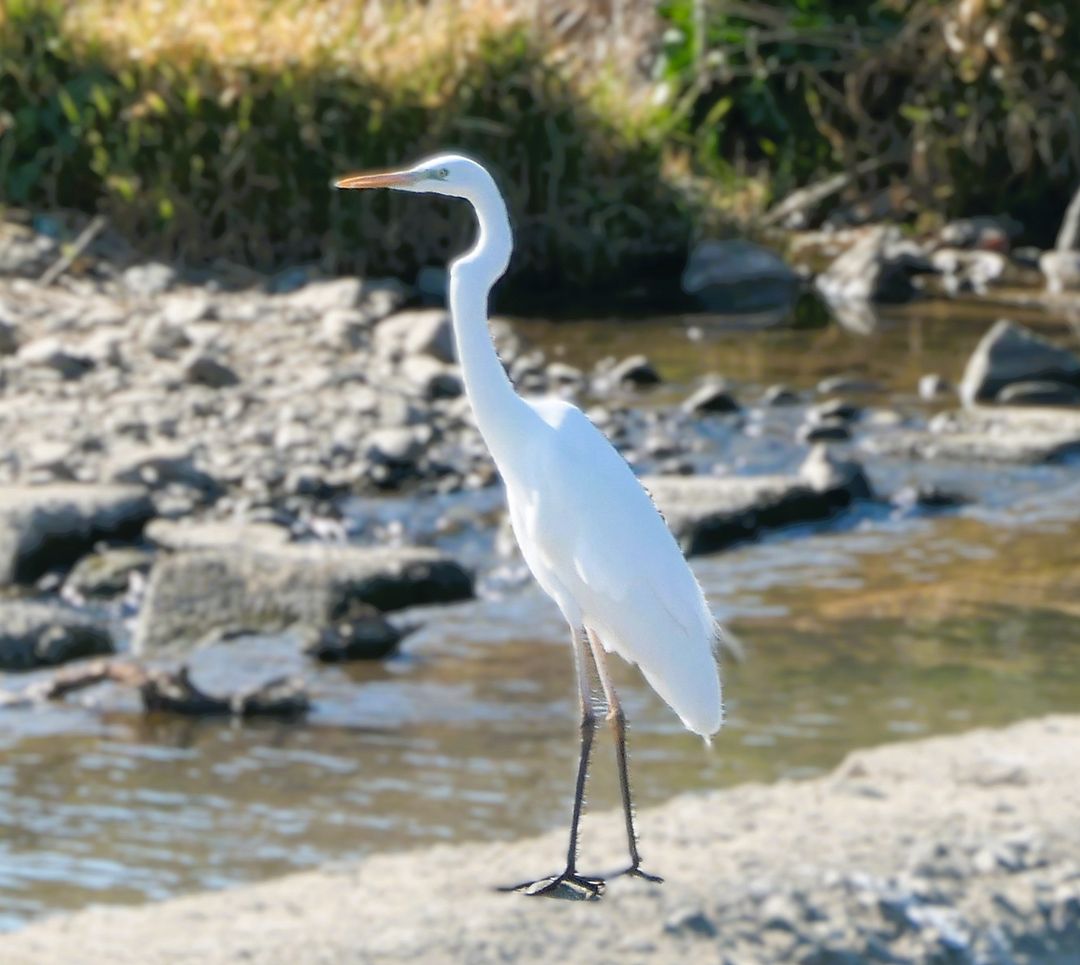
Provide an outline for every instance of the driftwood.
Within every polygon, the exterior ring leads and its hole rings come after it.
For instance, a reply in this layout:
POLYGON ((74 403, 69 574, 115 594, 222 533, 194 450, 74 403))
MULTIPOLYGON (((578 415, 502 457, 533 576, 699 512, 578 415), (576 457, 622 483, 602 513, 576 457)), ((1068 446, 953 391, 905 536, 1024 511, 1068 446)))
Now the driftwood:
POLYGON ((291 717, 302 715, 311 707, 302 682, 288 678, 276 678, 250 690, 224 696, 210 695, 199 689, 192 681, 186 665, 174 670, 149 669, 131 661, 98 660, 62 670, 20 692, 0 696, 0 707, 23 706, 61 699, 70 693, 107 681, 138 688, 145 711, 173 713, 190 716, 218 716, 225 715, 241 717, 262 716, 291 717))
POLYGON ((46 287, 50 285, 73 265, 77 259, 107 226, 107 221, 103 216, 99 215, 93 218, 71 245, 54 264, 49 267, 39 278, 39 284, 46 287))

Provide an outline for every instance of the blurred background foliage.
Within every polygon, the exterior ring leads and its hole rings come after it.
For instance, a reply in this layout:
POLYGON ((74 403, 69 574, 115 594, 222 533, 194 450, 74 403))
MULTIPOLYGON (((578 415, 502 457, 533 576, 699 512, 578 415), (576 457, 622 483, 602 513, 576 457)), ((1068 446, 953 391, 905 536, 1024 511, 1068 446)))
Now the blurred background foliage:
POLYGON ((358 0, 8 0, 0 10, 0 200, 16 206, 97 210, 140 247, 193 265, 226 260, 267 270, 314 259, 328 270, 411 276, 466 242, 472 227, 461 207, 389 194, 359 199, 328 191, 329 178, 350 169, 404 163, 446 147, 473 152, 495 166, 510 197, 520 246, 514 283, 528 289, 611 287, 679 262, 694 235, 752 223, 770 202, 835 170, 860 172, 839 204, 902 185, 908 214, 935 217, 1009 210, 1038 234, 1051 233, 1080 172, 1080 98, 1072 66, 1080 61, 1080 10, 1062 0, 881 0, 857 5, 831 0, 597 0, 543 4, 516 0, 430 0, 426 3, 358 0))

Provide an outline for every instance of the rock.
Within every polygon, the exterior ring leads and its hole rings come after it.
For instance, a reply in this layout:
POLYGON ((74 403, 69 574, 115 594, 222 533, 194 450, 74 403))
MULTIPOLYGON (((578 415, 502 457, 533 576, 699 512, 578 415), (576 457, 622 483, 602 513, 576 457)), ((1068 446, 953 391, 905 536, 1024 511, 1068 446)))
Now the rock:
POLYGON ((767 388, 762 397, 762 404, 771 407, 780 407, 796 405, 801 401, 797 393, 783 385, 774 385, 767 388))
POLYGON ((681 279, 683 291, 697 300, 707 311, 728 314, 741 314, 771 311, 787 311, 793 306, 800 287, 800 278, 776 252, 740 238, 720 241, 710 240, 697 243, 691 252, 681 279))
POLYGON ((158 317, 150 322, 141 333, 141 341, 148 351, 155 357, 161 359, 175 359, 186 349, 190 348, 192 344, 191 339, 181 326, 168 321, 163 317, 158 317))
POLYGON ((949 393, 952 387, 948 380, 936 373, 929 373, 921 376, 918 385, 918 393, 920 398, 927 401, 931 401, 949 393))
POLYGON ((167 324, 177 326, 181 328, 212 317, 214 311, 212 303, 206 292, 197 290, 189 290, 182 293, 175 294, 162 300, 161 305, 162 318, 167 324))
POLYGON ((957 219, 949 222, 940 229, 937 236, 938 243, 944 248, 975 249, 997 252, 1004 252, 1009 250, 1011 239, 1019 236, 1023 230, 1023 226, 1020 222, 1008 215, 999 216, 979 216, 957 219))
POLYGON ((27 365, 53 369, 66 379, 72 380, 81 378, 95 366, 92 359, 65 347, 59 339, 47 337, 26 343, 19 349, 17 356, 20 361, 27 365))
POLYGON ((728 413, 740 411, 740 406, 723 381, 713 381, 703 385, 690 395, 682 404, 683 411, 694 414, 713 413, 728 413))
POLYGON ((719 934, 716 925, 700 908, 685 908, 677 911, 670 915, 664 923, 664 931, 669 934, 691 934, 707 938, 714 938, 719 934))
POLYGON ((384 659, 396 650, 403 634, 395 627, 374 607, 357 604, 348 619, 339 621, 330 626, 309 630, 305 652, 322 662, 331 663, 353 660, 373 660, 384 659))
POLYGON ((188 383, 203 385, 212 388, 222 388, 237 385, 240 381, 239 377, 234 370, 203 350, 196 350, 185 362, 183 366, 184 377, 188 383))
POLYGON ((456 367, 445 364, 430 356, 424 355, 407 355, 400 365, 400 374, 413 386, 421 397, 428 400, 457 398, 463 394, 464 388, 461 377, 456 367))
POLYGON ((17 276, 37 278, 59 257, 59 245, 56 239, 45 234, 17 225, 6 223, 0 226, 0 276, 17 276))
POLYGON ((796 439, 801 442, 809 444, 821 442, 837 441, 839 442, 851 440, 851 432, 846 422, 835 418, 817 420, 800 425, 796 433, 796 439))
POLYGON ((53 603, 0 600, 0 671, 22 671, 44 666, 53 666, 85 657, 114 653, 112 637, 107 630, 72 608, 53 603))
POLYGON ((870 486, 857 463, 835 461, 820 447, 814 447, 797 476, 721 477, 649 477, 643 480, 687 555, 712 552, 751 538, 763 531, 788 525, 831 518, 857 500, 871 497, 870 486))
POLYGON ((959 389, 962 400, 968 405, 994 400, 1005 386, 1015 382, 1048 381, 1080 387, 1080 357, 1007 320, 999 320, 981 340, 967 363, 959 389))
POLYGON ((904 239, 897 228, 889 226, 869 229, 845 252, 838 257, 815 281, 816 286, 827 302, 871 302, 896 303, 908 301, 917 292, 911 282, 913 273, 933 270, 919 246, 904 239))
POLYGON ((385 318, 375 327, 373 344, 377 353, 392 358, 414 354, 427 355, 445 364, 455 363, 456 357, 452 324, 448 313, 441 309, 421 309, 396 313, 385 318))
POLYGON ((375 462, 400 466, 413 466, 422 454, 424 449, 424 442, 420 432, 410 427, 391 427, 376 430, 368 434, 365 440, 364 455, 375 462))
POLYGON ((1034 380, 1012 383, 1003 388, 996 398, 999 404, 1026 405, 1074 406, 1080 404, 1080 387, 1059 382, 1034 380))
POLYGON ((154 519, 145 528, 144 537, 155 546, 171 551, 226 547, 269 549, 285 545, 292 538, 288 530, 273 523, 259 522, 201 522, 154 519))
POLYGON ((155 510, 144 489, 130 486, 58 483, 41 486, 6 486, 0 489, 0 585, 13 582, 30 583, 51 569, 69 566, 100 540, 129 541, 137 538, 155 510))
POLYGON ((174 285, 177 281, 178 276, 175 270, 169 266, 162 263, 152 262, 132 266, 123 271, 120 277, 121 282, 128 292, 136 296, 151 297, 162 294, 174 285))
POLYGON ((820 380, 816 387, 816 391, 821 394, 847 393, 858 394, 865 394, 878 393, 882 391, 882 387, 880 383, 862 377, 850 375, 835 375, 820 380))
POLYGON ((323 340, 332 347, 345 349, 351 351, 364 347, 367 342, 370 325, 370 320, 364 312, 355 308, 338 307, 329 310, 322 316, 321 331, 323 340))
POLYGON ((950 295, 966 291, 984 295, 992 284, 1006 281, 1010 262, 1006 256, 996 251, 972 250, 945 248, 932 253, 931 263, 936 270, 941 273, 945 289, 950 295))
POLYGON ((607 376, 612 383, 618 385, 628 385, 638 388, 655 385, 661 382, 661 377, 651 362, 643 355, 635 355, 624 359, 614 365, 607 376))
POLYGON ((17 352, 19 344, 18 335, 18 330, 14 324, 0 318, 0 356, 11 355, 17 352))
POLYGON ((1068 291, 1080 291, 1080 250, 1051 250, 1043 253, 1038 260, 1038 266, 1046 280, 1047 290, 1052 293, 1058 294, 1068 291))
POLYGON ((1046 411, 1035 408, 1014 407, 994 409, 976 408, 940 414, 932 420, 927 430, 905 430, 868 438, 863 445, 873 453, 895 457, 967 462, 1012 463, 1032 464, 1057 462, 1080 451, 1080 414, 1061 409, 1046 411))
POLYGON ((343 277, 335 279, 311 282, 291 292, 288 296, 290 306, 313 316, 321 316, 334 309, 354 309, 360 306, 364 286, 361 279, 354 277, 343 277))
POLYGON ((849 422, 854 421, 860 417, 862 412, 861 408, 844 400, 838 398, 829 400, 811 407, 807 412, 807 420, 812 423, 820 424, 832 420, 843 422, 849 422))
POLYGON ((357 604, 368 604, 384 611, 422 604, 449 602, 472 597, 472 578, 460 565, 433 550, 418 548, 368 548, 319 544, 291 544, 270 548, 226 548, 179 552, 158 562, 153 569, 135 633, 135 649, 146 654, 172 644, 193 643, 210 632, 235 629, 266 630, 297 624, 321 628, 347 618, 357 604))
POLYGON ((152 553, 144 549, 133 547, 118 547, 97 552, 82 558, 70 573, 64 584, 65 595, 72 595, 80 599, 109 599, 126 593, 133 575, 149 573, 154 558, 152 553))
POLYGON ((104 473, 112 482, 141 484, 153 490, 172 485, 179 485, 194 489, 208 496, 216 494, 220 487, 213 477, 196 466, 194 456, 186 445, 161 444, 156 446, 130 446, 119 449, 109 458, 104 473))
POLYGON ((936 485, 920 483, 904 486, 890 497, 890 503, 901 511, 924 510, 940 510, 956 508, 967 504, 970 500, 960 494, 943 489, 936 485))

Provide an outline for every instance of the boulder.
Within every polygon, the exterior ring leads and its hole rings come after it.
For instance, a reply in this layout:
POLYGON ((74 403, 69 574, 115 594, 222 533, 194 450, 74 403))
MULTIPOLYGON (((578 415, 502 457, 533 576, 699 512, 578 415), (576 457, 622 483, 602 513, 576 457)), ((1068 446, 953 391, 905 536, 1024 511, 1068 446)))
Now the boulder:
POLYGON ((58 338, 46 337, 25 343, 18 351, 17 358, 26 365, 51 369, 66 379, 71 380, 79 379, 94 367, 93 359, 75 350, 68 348, 58 338))
POLYGON ((683 292, 695 298, 707 311, 728 314, 746 314, 790 309, 796 300, 800 285, 800 277, 777 253, 754 243, 739 239, 701 241, 692 249, 681 279, 683 292))
POLYGON ((142 487, 111 485, 59 483, 40 486, 6 486, 0 489, 0 585, 13 582, 30 583, 51 569, 70 566, 99 541, 129 541, 137 538, 154 512, 153 504, 142 487))
POLYGON ((277 547, 237 547, 184 551, 160 560, 153 569, 135 632, 135 650, 146 654, 173 644, 192 644, 214 631, 278 629, 292 625, 320 628, 348 619, 360 603, 386 611, 415 605, 448 602, 471 598, 473 590, 471 575, 457 563, 435 551, 423 548, 372 548, 319 544, 289 544, 277 547))
POLYGON ((127 593, 132 577, 138 574, 145 574, 150 570, 154 557, 150 551, 136 547, 116 547, 102 550, 82 558, 70 573, 64 584, 64 596, 73 596, 79 599, 109 599, 127 593))
POLYGON ((872 498, 872 492, 867 479, 858 463, 835 461, 822 447, 814 447, 797 475, 776 475, 752 477, 648 477, 642 480, 687 555, 713 552, 754 537, 763 531, 794 524, 828 519, 843 511, 857 500, 872 498))
POLYGON ((922 250, 915 244, 904 239, 897 228, 889 226, 870 229, 832 263, 815 281, 816 286, 828 303, 865 302, 898 303, 908 301, 916 292, 911 280, 913 274, 933 270, 922 250))
POLYGON ((871 452, 894 457, 967 462, 1039 464, 1056 462, 1080 452, 1080 413, 1061 409, 1048 411, 1037 408, 1003 407, 970 409, 938 414, 926 430, 904 430, 869 438, 864 444, 871 452))
POLYGON ((178 278, 176 271, 166 264, 154 262, 130 266, 121 275, 121 283, 128 292, 136 296, 151 297, 163 294, 177 282, 178 278))
POLYGON ((212 355, 209 351, 196 349, 185 361, 183 365, 184 378, 187 382, 217 389, 236 385, 240 382, 240 378, 232 368, 212 355))
POLYGON ((1007 320, 1000 320, 984 336, 969 359, 959 389, 960 397, 967 405, 994 400, 1005 386, 1017 382, 1055 382, 1080 387, 1080 357, 1007 320))
POLYGON ((44 666, 53 666, 77 659, 114 653, 113 639, 107 629, 72 608, 54 603, 0 600, 0 671, 22 671, 44 666))
POLYGON ((453 364, 456 358, 452 324, 448 313, 441 309, 419 309, 410 311, 397 312, 385 318, 375 326, 373 344, 377 354, 389 357, 418 354, 427 355, 445 364, 453 364))
POLYGON ((311 629, 307 635, 305 652, 324 663, 332 663, 356 660, 372 660, 385 658, 395 652, 404 634, 387 620, 380 611, 372 607, 357 604, 348 619, 339 621, 329 626, 311 629))
POLYGON ((638 388, 655 385, 663 381, 655 367, 645 355, 634 355, 617 362, 607 374, 607 379, 614 385, 632 386, 638 388))
POLYGON ((155 546, 171 551, 230 547, 257 548, 272 548, 284 545, 290 541, 291 535, 287 529, 272 523, 262 522, 195 522, 188 520, 153 519, 145 528, 144 537, 155 546))
POLYGON ((1068 291, 1080 291, 1080 251, 1072 250, 1051 250, 1040 254, 1038 261, 1038 266, 1046 280, 1047 290, 1052 293, 1059 294, 1068 291))
POLYGON ((724 381, 716 380, 706 383, 691 394, 682 404, 683 411, 693 414, 720 413, 730 413, 740 411, 740 406, 724 381))

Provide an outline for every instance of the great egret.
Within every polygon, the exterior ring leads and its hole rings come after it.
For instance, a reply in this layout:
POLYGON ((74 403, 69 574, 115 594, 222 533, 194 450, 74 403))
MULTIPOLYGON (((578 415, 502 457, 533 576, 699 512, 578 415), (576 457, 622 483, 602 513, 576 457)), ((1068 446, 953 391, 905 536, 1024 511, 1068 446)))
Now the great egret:
POLYGON ((580 875, 576 869, 579 821, 595 724, 586 651, 592 654, 613 727, 630 860, 625 873, 656 882, 663 880, 642 870, 628 775, 624 715, 607 669, 606 652, 613 651, 639 667, 647 680, 690 730, 707 738, 720 728, 723 715, 720 682, 714 651, 720 633, 698 584, 666 524, 624 459, 578 408, 559 399, 523 399, 516 394, 494 349, 486 319, 490 289, 507 268, 512 248, 512 235, 505 204, 489 171, 470 158, 449 154, 429 158, 406 170, 350 175, 335 182, 339 189, 385 188, 463 198, 474 206, 480 231, 474 247, 451 264, 449 299, 459 364, 478 427, 505 483, 511 523, 525 561, 540 586, 553 599, 569 625, 580 696, 580 750, 566 867, 562 873, 512 887, 527 894, 596 898, 603 891, 604 879, 580 875))

